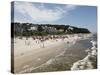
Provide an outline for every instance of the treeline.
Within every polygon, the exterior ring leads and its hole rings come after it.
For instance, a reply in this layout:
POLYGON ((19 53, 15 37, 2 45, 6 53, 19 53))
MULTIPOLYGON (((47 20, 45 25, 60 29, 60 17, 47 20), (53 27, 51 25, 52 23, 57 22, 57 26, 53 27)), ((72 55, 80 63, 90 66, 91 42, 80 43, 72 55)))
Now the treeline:
POLYGON ((66 34, 70 34, 85 33, 90 33, 90 31, 88 29, 84 28, 80 28, 68 25, 58 25, 54 24, 56 25, 48 24, 39 24, 25 23, 11 23, 11 28, 12 26, 11 30, 12 28, 12 37, 16 36, 14 37, 19 36, 28 36, 26 37, 37 35, 37 36, 48 35, 57 35, 66 34))

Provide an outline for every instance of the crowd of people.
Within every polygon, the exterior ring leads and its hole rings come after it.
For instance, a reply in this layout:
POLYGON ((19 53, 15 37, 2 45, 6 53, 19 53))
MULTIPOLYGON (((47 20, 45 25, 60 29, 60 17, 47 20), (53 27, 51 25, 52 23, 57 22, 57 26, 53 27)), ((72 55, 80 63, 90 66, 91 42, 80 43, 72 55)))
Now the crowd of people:
MULTIPOLYGON (((84 35, 80 34, 76 34, 70 35, 72 34, 68 35, 52 35, 42 36, 38 36, 24 37, 20 36, 19 39, 25 39, 25 45, 28 45, 29 46, 31 42, 35 41, 36 44, 42 44, 43 49, 45 47, 44 42, 50 40, 52 40, 56 42, 60 40, 62 41, 66 41, 67 43, 71 42, 75 40, 84 38, 84 35), (29 41, 30 37, 32 39, 33 40, 29 41), (67 42, 66 40, 67 38, 67 42)), ((88 34, 87 35, 88 37, 88 34)), ((86 38, 86 35, 85 36, 86 38)), ((15 37, 15 39, 16 39, 16 38, 15 37)), ((16 44, 16 41, 15 42, 16 44)), ((53 42, 52 41, 52 43, 53 43, 53 42)))

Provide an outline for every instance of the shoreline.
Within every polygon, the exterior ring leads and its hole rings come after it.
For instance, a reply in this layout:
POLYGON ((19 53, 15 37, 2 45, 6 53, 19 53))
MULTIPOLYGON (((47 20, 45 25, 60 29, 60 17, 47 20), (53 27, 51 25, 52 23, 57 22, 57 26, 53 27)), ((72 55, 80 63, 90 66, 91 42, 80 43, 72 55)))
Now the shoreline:
MULTIPOLYGON (((77 44, 76 46, 77 42, 71 46, 74 46, 72 47, 74 48, 70 47, 66 50, 64 50, 66 51, 62 53, 64 54, 59 55, 56 57, 52 59, 51 59, 44 64, 37 68, 31 71, 32 72, 46 72, 59 71, 63 71, 70 70, 71 67, 73 63, 79 60, 85 58, 83 57, 87 56, 87 52, 86 54, 85 50, 81 49, 81 46, 80 48, 76 48, 77 46, 77 44), (76 49, 78 49, 74 51, 75 47, 76 49)), ((77 41, 79 42, 84 41, 85 40, 79 40, 81 41, 77 41)), ((81 43, 78 43, 78 44, 79 45, 81 43)))

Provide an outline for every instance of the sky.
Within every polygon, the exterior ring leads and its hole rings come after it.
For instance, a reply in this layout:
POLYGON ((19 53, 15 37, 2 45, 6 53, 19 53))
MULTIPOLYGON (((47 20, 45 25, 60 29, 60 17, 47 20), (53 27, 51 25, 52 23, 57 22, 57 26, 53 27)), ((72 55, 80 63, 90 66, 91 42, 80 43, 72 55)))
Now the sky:
POLYGON ((97 7, 95 6, 87 6, 79 5, 63 4, 44 3, 28 2, 15 1, 14 4, 15 5, 11 7, 14 8, 14 9, 15 10, 10 12, 14 12, 14 16, 13 14, 11 18, 12 20, 12 22, 28 23, 39 24, 59 24, 59 25, 61 24, 74 26, 83 28, 87 28, 88 29, 92 32, 97 32, 97 7))

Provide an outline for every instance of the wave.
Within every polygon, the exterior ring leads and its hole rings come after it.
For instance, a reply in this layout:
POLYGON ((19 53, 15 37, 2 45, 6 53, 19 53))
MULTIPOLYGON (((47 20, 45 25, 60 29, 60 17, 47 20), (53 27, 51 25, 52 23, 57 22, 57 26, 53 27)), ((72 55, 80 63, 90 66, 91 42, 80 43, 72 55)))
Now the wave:
POLYGON ((71 70, 80 70, 93 69, 97 68, 97 42, 92 40, 91 42, 92 44, 92 48, 90 49, 85 50, 88 54, 85 58, 74 63, 72 67, 71 66, 71 70))

